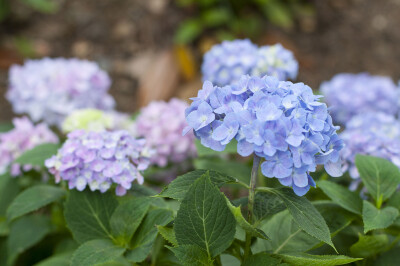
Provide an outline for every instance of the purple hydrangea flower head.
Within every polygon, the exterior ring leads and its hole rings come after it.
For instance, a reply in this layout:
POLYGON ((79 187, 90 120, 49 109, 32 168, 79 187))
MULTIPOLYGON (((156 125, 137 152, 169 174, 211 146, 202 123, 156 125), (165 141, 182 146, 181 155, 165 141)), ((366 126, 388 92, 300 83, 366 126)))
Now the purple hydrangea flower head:
POLYGON ((280 44, 271 45, 263 46, 258 49, 258 55, 257 62, 256 66, 252 70, 251 74, 255 76, 265 76, 263 75, 274 76, 280 80, 284 81, 289 79, 294 80, 297 78, 298 70, 298 63, 293 54, 290 50, 286 49, 280 44))
MULTIPOLYGON (((238 82, 243 75, 249 75, 261 77, 265 75, 276 76, 279 80, 296 79, 298 70, 298 64, 294 57, 292 52, 284 48, 280 44, 258 47, 249 40, 243 40, 225 41, 220 44, 213 46, 204 56, 204 60, 202 67, 203 81, 208 80, 219 86, 224 86, 238 82)), ((246 84, 242 84, 236 88, 240 93, 240 89, 246 84)), ((258 84, 251 84, 256 88, 258 84)))
POLYGON ((132 183, 135 179, 141 185, 144 180, 140 172, 147 169, 150 161, 146 153, 145 143, 145 139, 136 139, 127 131, 122 130, 118 131, 102 131, 98 132, 90 131, 76 130, 68 134, 68 138, 56 155, 46 161, 45 165, 54 176, 57 183, 63 180, 67 181, 70 189, 75 188, 80 191, 84 190, 87 186, 93 191, 98 190, 103 193, 109 189, 113 183, 117 185, 116 190, 116 194, 120 196, 124 195, 127 190, 131 189, 132 183))
POLYGON ((100 69, 96 63, 83 60, 58 58, 53 59, 47 58, 39 60, 27 60, 24 65, 14 65, 10 68, 9 75, 9 87, 6 96, 12 105, 15 112, 19 114, 24 113, 28 114, 34 122, 42 120, 48 124, 60 126, 64 118, 74 110, 86 108, 95 108, 103 110, 111 110, 114 106, 114 100, 108 93, 111 82, 107 73, 100 69))
POLYGON ((343 142, 335 132, 339 127, 334 126, 325 104, 319 101, 320 96, 314 95, 310 87, 302 83, 294 83, 287 81, 279 81, 276 77, 266 76, 262 78, 257 77, 243 76, 238 83, 231 86, 220 87, 214 86, 207 81, 186 111, 186 117, 188 125, 182 133, 185 133, 192 129, 203 145, 217 151, 222 151, 229 142, 236 138, 238 153, 243 156, 254 154, 265 159, 261 166, 262 172, 265 176, 277 178, 283 185, 292 187, 297 195, 304 195, 315 183, 309 174, 315 171, 317 165, 322 164, 330 176, 341 176, 341 161, 338 153, 343 147, 343 142))
POLYGON ((384 112, 393 115, 398 112, 398 98, 396 85, 391 78, 382 76, 373 76, 367 73, 354 74, 342 73, 335 76, 329 81, 323 82, 321 85, 321 91, 324 96, 326 101, 331 107, 330 111, 335 122, 345 125, 354 115, 361 114, 368 112, 384 112))
MULTIPOLYGON (((184 101, 174 98, 168 102, 160 101, 155 101, 142 109, 139 116, 137 117, 135 125, 136 129, 136 135, 146 138, 146 144, 150 150, 154 151, 151 157, 151 163, 162 167, 166 166, 168 162, 178 163, 196 155, 196 151, 194 141, 194 135, 191 133, 182 137, 182 131, 186 125, 185 116, 185 109, 189 106, 184 101)), ((214 114, 211 107, 205 101, 196 111, 201 119, 191 121, 192 125, 198 129, 202 128, 202 125, 213 119, 214 114)))
POLYGON ((357 180, 359 179, 359 174, 355 165, 355 158, 356 154, 369 155, 384 158, 392 162, 400 168, 400 121, 393 116, 385 113, 373 113, 371 112, 355 116, 347 123, 344 131, 340 133, 340 137, 344 142, 346 146, 340 153, 343 160, 344 167, 344 171, 348 170, 351 177, 357 180))
POLYGON ((5 173, 10 166, 10 173, 12 176, 16 176, 20 175, 22 171, 28 171, 32 169, 32 165, 20 165, 12 162, 26 151, 34 148, 35 146, 46 143, 58 143, 58 137, 48 128, 46 124, 42 123, 35 126, 26 116, 21 118, 14 118, 13 121, 14 128, 8 132, 0 133, 0 175, 5 173))

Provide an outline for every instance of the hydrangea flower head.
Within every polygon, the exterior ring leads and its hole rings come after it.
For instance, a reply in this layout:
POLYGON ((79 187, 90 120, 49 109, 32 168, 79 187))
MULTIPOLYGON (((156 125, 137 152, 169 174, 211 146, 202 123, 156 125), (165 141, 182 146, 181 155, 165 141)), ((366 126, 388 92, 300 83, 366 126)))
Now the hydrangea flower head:
POLYGON ((14 112, 19 114, 24 113, 28 114, 34 122, 42 120, 48 124, 60 126, 65 117, 75 110, 86 108, 95 108, 105 110, 111 110, 114 106, 114 99, 107 93, 111 83, 109 76, 95 63, 83 60, 58 58, 53 59, 47 58, 39 60, 27 60, 24 65, 14 65, 10 68, 9 75, 9 88, 6 95, 7 99, 11 102, 14 112))
POLYGON ((355 179, 359 179, 359 174, 355 165, 355 158, 356 154, 369 155, 384 158, 389 160, 399 167, 400 167, 400 121, 393 116, 385 113, 371 113, 361 114, 353 117, 346 125, 345 130, 339 134, 346 146, 341 152, 341 154, 344 164, 344 171, 348 170, 351 177, 355 179))
POLYGON ((271 45, 263 46, 258 49, 258 55, 257 62, 256 66, 252 69, 251 75, 260 77, 265 75, 277 77, 280 80, 285 81, 290 79, 294 80, 297 78, 298 70, 298 63, 293 54, 290 50, 286 49, 280 44, 271 45))
POLYGON ((327 110, 327 106, 319 101, 320 96, 314 95, 310 87, 301 83, 296 83, 281 81, 274 77, 265 76, 264 78, 243 76, 238 83, 231 86, 219 87, 215 86, 210 82, 206 81, 191 105, 186 111, 186 119, 189 126, 185 128, 184 133, 192 129, 203 145, 217 151, 222 151, 228 143, 234 139, 238 141, 237 150, 240 155, 247 156, 254 154, 265 159, 261 166, 262 172, 265 176, 278 178, 281 184, 293 187, 294 192, 298 195, 304 195, 315 183, 309 173, 315 171, 318 164, 323 164, 330 175, 341 176, 341 164, 339 152, 343 148, 343 143, 336 133, 337 127, 333 126, 331 118, 327 110))
POLYGON ((162 167, 166 166, 168 162, 178 163, 196 155, 196 151, 194 141, 194 135, 191 133, 182 137, 182 130, 186 127, 185 110, 188 106, 184 101, 174 98, 168 102, 160 101, 155 101, 151 103, 146 107, 141 110, 140 114, 137 118, 135 123, 136 129, 136 133, 140 136, 146 138, 147 143, 146 145, 155 152, 151 157, 151 163, 162 167))
POLYGON ((62 124, 62 130, 64 133, 68 133, 78 129, 90 131, 117 130, 128 130, 134 134, 135 127, 134 126, 133 120, 131 120, 128 114, 121 113, 114 111, 106 111, 95 109, 87 108, 89 109, 83 109, 77 110, 68 115, 62 124))
POLYGON ((220 44, 213 46, 204 56, 204 60, 202 67, 203 81, 208 80, 219 86, 224 86, 238 82, 241 76, 249 74, 260 77, 265 75, 276 76, 279 80, 295 79, 298 71, 298 64, 294 57, 292 52, 284 48, 280 44, 259 47, 247 40, 243 40, 225 41, 220 44))
POLYGON ((13 121, 14 128, 8 132, 0 133, 0 175, 4 174, 10 166, 10 175, 15 176, 21 174, 21 170, 28 171, 32 169, 32 165, 19 165, 12 162, 26 151, 32 149, 38 145, 46 143, 58 143, 58 137, 46 126, 48 125, 42 123, 35 126, 26 116, 21 118, 14 118, 13 121))
POLYGON ((63 180, 67 181, 70 189, 75 188, 80 191, 84 190, 88 185, 91 191, 97 190, 104 192, 111 188, 111 184, 116 184, 116 194, 120 196, 125 194, 132 186, 132 182, 136 180, 140 185, 144 181, 140 171, 145 170, 149 164, 149 159, 146 154, 145 145, 145 140, 141 139, 136 139, 126 131, 103 131, 97 132, 89 131, 77 130, 68 134, 68 138, 56 155, 46 161, 45 165, 54 176, 57 183, 63 180))
POLYGON ((392 115, 399 111, 397 101, 398 98, 396 85, 389 77, 379 76, 373 76, 367 73, 353 74, 343 73, 335 76, 329 81, 323 82, 321 86, 321 92, 324 94, 326 102, 331 106, 331 114, 335 122, 345 125, 354 115, 361 114, 368 112, 384 112, 392 115))

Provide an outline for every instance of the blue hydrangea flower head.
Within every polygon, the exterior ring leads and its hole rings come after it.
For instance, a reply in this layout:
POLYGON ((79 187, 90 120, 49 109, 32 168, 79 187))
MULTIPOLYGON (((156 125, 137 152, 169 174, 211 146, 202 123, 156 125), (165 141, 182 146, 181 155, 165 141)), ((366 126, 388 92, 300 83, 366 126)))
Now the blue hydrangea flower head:
POLYGON ((283 81, 291 79, 291 80, 295 80, 297 78, 298 70, 298 63, 293 54, 290 50, 286 49, 280 44, 271 45, 263 46, 258 49, 258 55, 257 62, 256 66, 252 69, 251 75, 256 76, 262 76, 266 75, 270 76, 274 76, 283 81))
POLYGON ((358 114, 363 114, 367 112, 384 112, 393 115, 398 112, 398 96, 397 87, 391 78, 382 76, 373 76, 367 73, 353 74, 344 73, 335 75, 330 81, 323 82, 321 85, 321 93, 325 96, 325 100, 331 107, 330 111, 335 122, 345 125, 352 117, 358 114))
POLYGON ((124 195, 127 190, 131 189, 132 182, 136 180, 140 185, 144 181, 140 172, 144 170, 148 167, 150 161, 145 148, 145 140, 141 139, 136 139, 126 131, 122 130, 118 131, 104 131, 96 132, 90 131, 76 130, 68 134, 68 138, 56 155, 46 161, 45 165, 54 176, 57 183, 63 180, 67 181, 70 189, 84 190, 88 185, 91 191, 99 190, 103 193, 109 189, 114 184, 116 184, 116 194, 120 196, 124 195))
MULTIPOLYGON (((389 160, 399 167, 400 167, 400 121, 393 116, 385 113, 380 112, 376 113, 371 112, 354 116, 346 125, 345 130, 340 133, 340 137, 344 142, 346 146, 340 153, 343 159, 344 171, 349 171, 350 176, 356 180, 359 180, 359 174, 355 165, 355 158, 356 154, 369 155, 384 158, 389 160)), ((357 182, 354 183, 356 186, 357 182)))
POLYGON ((215 86, 209 81, 204 82, 203 89, 198 92, 198 96, 194 97, 191 105, 186 111, 187 126, 183 133, 193 129, 195 135, 203 145, 217 151, 222 151, 229 142, 236 138, 238 153, 243 156, 254 154, 265 159, 261 166, 262 172, 266 177, 277 178, 284 186, 291 186, 297 195, 304 195, 315 183, 309 174, 315 171, 318 164, 324 165, 327 172, 332 176, 338 176, 342 174, 339 152, 343 147, 343 143, 336 133, 338 128, 332 124, 332 119, 328 112, 326 104, 319 101, 320 96, 314 95, 310 87, 302 83, 294 83, 287 81, 279 81, 276 77, 266 76, 262 78, 246 76, 242 76, 239 82, 230 86, 221 87, 215 86))
POLYGON ((100 69, 96 63, 84 60, 57 58, 46 58, 38 60, 27 60, 24 65, 14 65, 10 68, 9 75, 9 86, 6 97, 12 105, 14 112, 19 114, 26 113, 35 122, 42 120, 49 125, 56 125, 60 127, 65 117, 77 109, 92 108, 103 110, 112 110, 114 106, 114 100, 108 93, 111 83, 110 78, 106 72, 100 69))

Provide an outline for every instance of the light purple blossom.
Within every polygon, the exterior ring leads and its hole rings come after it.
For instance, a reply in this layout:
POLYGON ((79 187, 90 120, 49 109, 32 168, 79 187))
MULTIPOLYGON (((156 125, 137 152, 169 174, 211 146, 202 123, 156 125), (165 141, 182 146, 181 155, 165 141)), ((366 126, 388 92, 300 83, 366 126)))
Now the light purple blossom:
MULTIPOLYGON (((162 167, 166 166, 169 162, 178 163, 196 155, 196 151, 194 143, 194 135, 191 133, 183 137, 181 134, 186 125, 185 116, 185 109, 189 106, 184 101, 174 98, 168 102, 158 101, 152 102, 146 107, 142 109, 135 123, 137 135, 146 139, 148 148, 154 152, 151 157, 151 163, 162 167)), ((206 103, 198 107, 197 111, 192 115, 191 124, 199 129, 205 127, 214 120, 214 115, 210 106, 206 103)), ((200 94, 199 97, 208 97, 200 94)), ((204 93, 207 94, 207 87, 204 93)))
POLYGON ((367 112, 383 112, 392 115, 396 114, 398 111, 398 91, 396 85, 391 78, 382 76, 373 76, 367 73, 353 74, 344 73, 335 75, 330 81, 323 82, 321 85, 321 93, 325 96, 325 100, 331 107, 330 111, 335 122, 345 125, 354 115, 363 114, 367 112))
POLYGON ((120 196, 124 195, 131 187, 132 182, 136 180, 140 185, 144 182, 143 177, 140 172, 146 169, 149 165, 150 161, 146 153, 145 140, 141 139, 136 139, 127 131, 112 131, 90 132, 81 130, 77 130, 68 134, 68 138, 56 155, 46 161, 45 164, 50 173, 54 174, 57 183, 62 180, 67 181, 70 189, 84 190, 88 185, 91 191, 99 190, 103 193, 109 189, 113 184, 117 185, 116 190, 116 194, 120 196))
POLYGON ((318 164, 323 164, 329 175, 336 176, 341 176, 341 161, 338 153, 343 147, 343 143, 336 133, 337 127, 333 126, 326 104, 319 102, 320 97, 313 94, 311 88, 301 83, 294 83, 286 81, 280 81, 274 77, 266 76, 262 78, 243 76, 238 83, 231 86, 220 87, 216 86, 211 89, 211 82, 205 82, 203 88, 193 100, 192 105, 185 110, 188 126, 183 132, 193 129, 195 136, 201 140, 202 145, 221 152, 232 139, 238 140, 237 150, 240 155, 247 156, 254 154, 265 159, 261 166, 262 173, 269 178, 276 177, 283 185, 292 187, 297 195, 304 195, 315 183, 308 173, 315 171, 318 164))
POLYGON ((60 126, 65 117, 75 110, 86 108, 95 108, 103 110, 111 110, 114 106, 114 100, 108 93, 111 82, 107 73, 100 69, 96 63, 83 60, 58 58, 53 59, 47 58, 39 60, 27 60, 24 65, 14 65, 10 68, 9 75, 9 87, 6 96, 12 105, 14 111, 19 114, 25 113, 29 115, 32 120, 36 122, 41 120, 50 125, 55 125, 60 126))
POLYGON ((14 128, 8 132, 0 133, 0 175, 5 173, 9 169, 12 176, 16 176, 20 175, 22 171, 28 171, 32 169, 32 165, 20 165, 12 162, 26 151, 32 149, 38 145, 46 143, 58 143, 58 137, 48 128, 46 124, 42 123, 35 126, 26 116, 21 118, 14 118, 13 121, 14 128))

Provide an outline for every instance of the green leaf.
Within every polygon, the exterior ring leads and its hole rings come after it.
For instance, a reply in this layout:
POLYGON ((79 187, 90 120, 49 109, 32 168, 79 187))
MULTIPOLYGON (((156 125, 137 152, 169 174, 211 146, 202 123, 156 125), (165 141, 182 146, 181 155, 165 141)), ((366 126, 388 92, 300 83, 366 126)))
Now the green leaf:
POLYGON ((51 157, 56 154, 60 146, 59 144, 50 143, 46 143, 37 146, 32 149, 25 152, 15 160, 15 163, 18 163, 23 165, 28 164, 34 166, 38 166, 43 167, 44 165, 45 160, 51 157))
POLYGON ((183 265, 188 266, 212 266, 213 264, 212 260, 209 259, 207 254, 204 250, 199 247, 195 245, 179 245, 181 246, 173 247, 168 247, 175 255, 183 265))
POLYGON ((363 214, 364 230, 364 234, 372 230, 379 229, 383 229, 388 227, 392 224, 398 216, 400 212, 396 208, 392 207, 386 207, 382 209, 377 209, 374 205, 369 202, 364 200, 363 203, 363 214))
POLYGON ((288 188, 283 188, 281 189, 271 189, 270 191, 280 197, 287 207, 294 220, 299 226, 303 230, 310 235, 318 239, 335 248, 332 242, 329 229, 324 219, 321 215, 311 203, 304 197, 299 197, 293 193, 292 189, 288 188))
MULTIPOLYGON (((12 123, 1 123, 0 126, 0 133, 6 132, 10 131, 14 127, 12 123)), ((0 3, 0 14, 1 12, 1 1, 0 3)), ((1 14, 0 16, 0 21, 1 19, 1 14)))
POLYGON ((387 252, 382 253, 374 262, 374 265, 377 266, 385 266, 400 265, 400 248, 399 246, 392 249, 387 252))
POLYGON ((400 183, 400 172, 399 168, 389 161, 385 159, 371 156, 359 155, 359 153, 356 157, 355 161, 358 171, 363 182, 368 191, 372 196, 375 200, 379 209, 381 204, 389 198, 395 192, 397 188, 400 183))
POLYGON ((348 264, 357 261, 362 260, 362 258, 353 258, 341 255, 314 255, 303 253, 299 253, 297 254, 283 254, 275 255, 283 260, 283 261, 292 265, 305 266, 320 266, 341 265, 348 264))
POLYGON ((400 213, 400 191, 396 191, 390 198, 387 203, 387 206, 391 206, 394 207, 399 210, 400 213))
POLYGON ((219 187, 227 183, 233 183, 237 181, 234 178, 218 172, 209 170, 196 170, 191 172, 190 172, 178 177, 169 184, 158 196, 171 198, 179 200, 183 200, 186 194, 195 181, 201 177, 208 172, 211 178, 211 182, 219 187))
POLYGON ((177 242, 173 228, 166 227, 164 226, 158 225, 157 228, 158 231, 162 237, 174 246, 178 246, 178 242, 177 242))
POLYGON ((276 195, 271 193, 261 192, 257 192, 255 196, 254 205, 254 213, 255 217, 259 220, 262 220, 286 209, 286 206, 280 198, 276 195))
POLYGON ((228 23, 231 18, 231 14, 228 9, 220 8, 212 8, 214 9, 209 9, 205 11, 202 15, 202 21, 204 25, 212 27, 218 26, 223 24, 228 23))
POLYGON ((325 194, 333 201, 345 209, 351 212, 361 215, 362 211, 362 200, 359 195, 337 184, 330 181, 322 180, 317 183, 318 187, 322 189, 325 194))
POLYGON ((117 207, 118 203, 114 195, 110 192, 103 193, 97 192, 93 192, 86 190, 81 192, 75 190, 71 190, 65 204, 64 214, 68 228, 70 229, 76 241, 80 243, 94 239, 107 238, 114 240, 113 236, 111 235, 110 220, 113 213, 117 207))
POLYGON ((229 161, 218 158, 206 158, 198 158, 194 160, 194 165, 196 169, 205 169, 217 171, 222 174, 235 178, 247 184, 248 184, 250 179, 251 173, 251 167, 242 163, 233 161, 229 161))
POLYGON ((288 6, 284 4, 277 1, 274 1, 273 3, 266 5, 264 5, 264 11, 269 20, 274 24, 281 27, 286 28, 292 28, 293 26, 293 20, 292 15, 288 6))
POLYGON ((181 23, 176 33, 175 34, 175 42, 179 44, 186 44, 191 42, 197 38, 201 33, 203 29, 203 25, 199 19, 189 19, 181 23))
POLYGON ((198 156, 200 157, 215 156, 219 156, 222 154, 237 154, 237 141, 234 139, 226 145, 225 149, 222 151, 221 152, 213 150, 202 145, 200 141, 201 140, 195 139, 195 143, 198 156))
POLYGON ((157 235, 157 230, 156 226, 161 225, 163 226, 169 223, 173 219, 173 215, 172 211, 164 209, 156 209, 148 212, 142 223, 134 235, 132 239, 131 246, 130 250, 127 252, 126 257, 129 261, 134 262, 141 262, 146 259, 152 248, 155 239, 157 235))
POLYGON ((188 192, 181 204, 175 220, 174 227, 175 234, 179 245, 196 245, 205 250, 210 258, 217 256, 229 247, 234 237, 236 229, 236 221, 228 207, 224 196, 215 185, 212 184, 208 172, 198 179, 197 179, 188 192))
POLYGON ((35 266, 70 266, 70 264, 71 256, 73 252, 65 252, 55 255, 54 255, 46 259, 39 262, 40 263, 35 264, 35 266))
POLYGON ((243 216, 241 210, 240 206, 236 207, 232 205, 228 198, 225 197, 227 204, 233 215, 237 223, 248 233, 255 237, 257 237, 263 239, 268 240, 268 237, 262 230, 255 227, 249 223, 247 221, 243 216))
POLYGON ((16 197, 7 210, 7 217, 10 221, 21 216, 36 210, 45 206, 59 199, 65 195, 65 190, 60 188, 48 185, 38 185, 33 187, 32 187, 25 190, 16 197))
POLYGON ((359 241, 354 244, 350 247, 350 251, 352 255, 352 256, 357 257, 366 258, 374 256, 379 253, 380 253, 385 250, 389 243, 389 241, 388 236, 384 234, 379 234, 381 235, 366 235, 368 236, 359 235, 359 241))
POLYGON ((8 247, 8 264, 12 265, 15 261, 19 255, 42 240, 51 230, 51 225, 49 220, 47 217, 39 215, 31 215, 25 216, 17 220, 11 225, 7 249, 8 247))
POLYGON ((140 198, 133 198, 119 205, 114 212, 111 217, 110 223, 111 229, 112 234, 122 246, 129 243, 132 237, 136 230, 139 226, 142 220, 146 214, 149 208, 151 199, 146 197, 140 198))
POLYGON ((16 178, 12 178, 7 172, 7 174, 1 175, 0 178, 0 217, 5 216, 6 214, 6 210, 17 195, 19 191, 18 183, 16 178))
POLYGON ((265 253, 257 253, 245 259, 242 265, 243 266, 265 265, 272 266, 279 265, 281 261, 282 260, 272 257, 270 256, 272 255, 265 253))
POLYGON ((57 2, 52 0, 22 0, 24 3, 28 5, 32 8, 40 12, 47 13, 54 13, 58 10, 59 6, 57 2))
POLYGON ((102 239, 96 239, 87 242, 81 245, 73 254, 71 260, 71 266, 90 266, 97 265, 114 260, 123 254, 125 250, 125 248, 120 247, 113 244, 110 240, 102 239))

